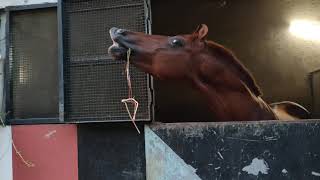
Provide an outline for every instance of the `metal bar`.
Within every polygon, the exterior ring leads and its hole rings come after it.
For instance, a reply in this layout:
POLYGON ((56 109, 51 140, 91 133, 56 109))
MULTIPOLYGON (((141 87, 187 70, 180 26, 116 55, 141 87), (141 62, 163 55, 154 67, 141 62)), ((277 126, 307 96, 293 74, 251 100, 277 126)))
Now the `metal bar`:
POLYGON ((78 62, 89 61, 87 62, 92 61, 99 61, 103 60, 103 61, 107 60, 111 60, 113 59, 109 56, 102 55, 98 56, 100 55, 94 55, 96 56, 91 56, 83 57, 85 56, 74 57, 70 57, 69 60, 71 62, 78 62))
POLYGON ((310 72, 312 73, 309 73, 308 77, 310 85, 310 89, 311 101, 311 109, 312 107, 311 112, 311 118, 313 115, 315 107, 314 96, 314 91, 313 86, 314 88, 313 78, 313 74, 315 73, 310 72))
POLYGON ((57 3, 43 3, 41 4, 35 4, 27 5, 13 6, 9 6, 5 8, 8 11, 17 11, 26 10, 39 9, 44 8, 57 7, 57 3))
POLYGON ((311 109, 312 107, 311 112, 312 114, 310 115, 314 115, 315 107, 315 102, 314 98, 315 100, 314 89, 314 81, 313 83, 314 78, 314 74, 319 73, 320 71, 320 69, 316 69, 318 70, 315 70, 309 73, 308 75, 310 84, 310 88, 311 102, 311 107, 312 105, 311 109))
MULTIPOLYGON (((155 117, 154 110, 155 103, 154 88, 153 77, 149 74, 147 74, 147 85, 149 88, 148 95, 148 99, 149 117, 149 121, 153 121, 155 120, 154 117, 155 117)), ((150 0, 144 0, 145 14, 145 33, 150 34, 152 34, 151 23, 152 23, 151 16, 151 4, 150 0)))
POLYGON ((315 112, 317 111, 315 99, 316 97, 314 90, 315 89, 315 85, 314 76, 318 73, 320 73, 320 69, 317 69, 317 70, 310 72, 308 75, 310 86, 311 103, 311 113, 312 117, 317 116, 319 116, 319 112, 315 112))
MULTIPOLYGON (((5 24, 3 25, 5 26, 0 28, 4 29, 4 36, 0 41, 1 44, 3 40, 4 42, 4 52, 3 56, 5 56, 0 59, 3 60, 3 67, 2 71, 3 79, 2 83, 3 83, 2 99, 1 106, 1 112, 6 112, 6 80, 6 67, 7 51, 7 35, 6 30, 7 22, 8 21, 4 20, 5 24)), ((0 22, 2 27, 3 23, 3 19, 1 17, 1 21, 0 22)), ((7 18, 7 14, 5 12, 4 16, 6 20, 7 18)))
MULTIPOLYGON (((113 119, 122 118, 125 116, 93 116, 89 117, 75 117, 69 118, 67 119, 74 120, 78 120, 93 119, 113 119)), ((129 116, 126 121, 130 121, 129 116)), ((140 119, 135 119, 138 120, 142 120, 140 119)))
POLYGON ((178 128, 189 126, 192 127, 198 127, 215 126, 217 127, 222 126, 220 127, 227 126, 239 126, 243 125, 247 126, 252 125, 261 125, 262 127, 268 125, 279 125, 284 124, 288 125, 297 124, 316 123, 320 123, 320 119, 301 119, 297 120, 290 120, 286 121, 280 120, 270 120, 250 121, 231 121, 221 122, 223 121, 215 122, 183 122, 167 123, 163 123, 159 122, 152 124, 151 123, 151 127, 157 127, 157 126, 161 127, 166 126, 170 126, 178 128))
POLYGON ((59 91, 59 120, 60 122, 64 122, 64 113, 65 115, 64 108, 64 64, 63 43, 63 19, 62 21, 63 13, 63 4, 62 0, 58 0, 57 18, 58 20, 58 77, 59 83, 58 81, 59 91))
POLYGON ((312 74, 320 72, 320 69, 316 69, 318 70, 315 70, 309 73, 310 74, 312 74))
POLYGON ((6 55, 4 65, 4 91, 5 109, 4 113, 8 113, 7 114, 5 118, 5 122, 8 123, 10 118, 12 114, 12 109, 11 94, 11 90, 12 86, 10 82, 10 50, 9 52, 10 46, 10 36, 9 32, 10 28, 10 11, 6 11, 6 24, 5 31, 6 43, 6 55))
POLYGON ((120 64, 118 65, 123 64, 124 64, 123 62, 119 63, 120 62, 108 62, 101 60, 97 61, 83 61, 69 62, 68 66, 71 67, 76 67, 91 66, 109 65, 120 64))
POLYGON ((146 0, 144 1, 145 5, 144 4, 145 8, 145 19, 146 33, 151 34, 152 34, 152 19, 151 6, 151 2, 150 0, 146 0))
POLYGON ((114 6, 104 7, 98 8, 84 9, 72 11, 66 11, 69 13, 87 12, 90 11, 107 10, 120 8, 131 7, 138 6, 142 6, 145 4, 143 3, 137 3, 133 4, 122 5, 114 6))
MULTIPOLYGON (((128 119, 112 120, 114 119, 108 120, 97 120, 97 118, 83 118, 75 120, 75 118, 71 118, 73 119, 67 119, 69 120, 65 123, 71 123, 69 124, 75 123, 75 124, 92 123, 112 123, 119 122, 130 123, 132 122, 128 119)), ((146 123, 150 122, 150 119, 136 119, 135 122, 146 123)))
POLYGON ((9 123, 6 124, 13 125, 24 125, 41 124, 55 124, 62 123, 59 120, 59 118, 30 118, 26 119, 10 119, 9 123))

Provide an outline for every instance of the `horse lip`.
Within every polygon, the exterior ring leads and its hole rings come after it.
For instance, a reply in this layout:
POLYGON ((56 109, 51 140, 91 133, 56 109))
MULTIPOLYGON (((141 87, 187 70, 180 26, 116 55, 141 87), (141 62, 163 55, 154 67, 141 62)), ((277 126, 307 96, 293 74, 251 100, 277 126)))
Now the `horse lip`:
POLYGON ((121 36, 115 33, 115 32, 119 29, 114 27, 109 30, 110 37, 113 43, 112 47, 113 46, 128 48, 128 47, 125 46, 124 43, 121 43, 119 36, 121 36))
POLYGON ((119 29, 117 28, 111 28, 109 31, 110 37, 112 41, 113 44, 108 48, 108 53, 113 56, 116 60, 121 60, 125 59, 127 50, 130 48, 125 45, 127 43, 123 42, 122 43, 123 38, 121 38, 121 35, 116 33, 116 31, 119 29))
POLYGON ((109 30, 110 37, 112 41, 113 44, 108 48, 108 53, 110 54, 112 48, 125 49, 126 49, 126 52, 129 48, 130 49, 133 57, 136 52, 136 47, 132 44, 126 41, 127 39, 128 38, 120 34, 116 33, 119 29, 114 27, 109 30))
POLYGON ((115 29, 114 27, 109 30, 110 37, 114 45, 115 44, 118 43, 114 40, 116 39, 115 35, 116 37, 115 33, 116 27, 115 29))

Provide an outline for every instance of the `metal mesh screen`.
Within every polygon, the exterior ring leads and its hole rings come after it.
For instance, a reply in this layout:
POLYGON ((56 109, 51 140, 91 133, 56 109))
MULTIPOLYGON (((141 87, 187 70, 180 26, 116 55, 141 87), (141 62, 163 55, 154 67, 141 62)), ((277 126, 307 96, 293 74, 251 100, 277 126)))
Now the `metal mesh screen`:
POLYGON ((9 41, 10 45, 9 50, 9 68, 10 102, 11 100, 10 114, 13 119, 58 117, 58 90, 57 59, 57 27, 56 8, 47 8, 45 9, 18 11, 10 12, 10 26, 9 41))
MULTIPOLYGON (((141 32, 145 32, 145 9, 143 0, 63 0, 62 5, 63 18, 64 64, 65 96, 65 113, 66 120, 81 121, 93 121, 110 120, 114 121, 123 120, 129 120, 127 113, 121 99, 126 98, 128 90, 124 70, 124 62, 117 62, 111 59, 107 53, 107 48, 112 44, 108 30, 113 26, 141 32)), ((131 74, 134 96, 139 102, 139 107, 137 115, 137 120, 146 120, 150 119, 149 99, 148 94, 149 89, 148 84, 148 75, 132 67, 131 74)))

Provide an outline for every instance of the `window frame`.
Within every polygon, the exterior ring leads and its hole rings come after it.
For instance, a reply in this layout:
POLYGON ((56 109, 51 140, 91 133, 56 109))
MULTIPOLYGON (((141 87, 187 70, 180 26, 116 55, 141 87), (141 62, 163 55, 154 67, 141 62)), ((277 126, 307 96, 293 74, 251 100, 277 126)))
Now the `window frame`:
MULTIPOLYGON (((93 120, 90 118, 86 118, 77 121, 65 119, 64 103, 65 98, 64 89, 64 50, 64 35, 63 28, 64 30, 63 18, 64 14, 63 5, 63 0, 57 0, 58 32, 58 58, 59 63, 58 67, 59 79, 59 117, 60 123, 71 123, 75 124, 92 123, 105 123, 103 122, 112 123, 127 122, 131 122, 128 116, 128 119, 114 120, 93 120)), ((139 120, 136 119, 136 122, 143 123, 149 123, 154 121, 155 113, 154 109, 155 101, 154 90, 153 77, 147 73, 147 79, 148 95, 147 93, 148 99, 148 107, 149 115, 147 119, 139 120)), ((152 33, 151 0, 143 0, 144 5, 144 9, 145 33, 150 34, 152 33)))
MULTIPOLYGON (((54 124, 63 124, 72 123, 76 124, 81 123, 109 122, 130 122, 130 119, 126 120, 90 121, 73 121, 65 120, 64 97, 64 60, 63 23, 63 0, 57 0, 57 3, 49 3, 37 4, 25 5, 9 6, 4 8, 4 12, 6 21, 4 29, 5 31, 5 53, 3 75, 4 80, 3 83, 3 113, 5 113, 5 124, 10 125, 54 124), (45 9, 47 8, 56 8, 57 20, 57 54, 57 61, 58 69, 57 73, 58 79, 58 116, 53 118, 26 118, 22 119, 12 118, 12 115, 9 114, 12 109, 12 105, 10 81, 10 61, 9 57, 10 53, 9 49, 10 47, 10 18, 11 12, 18 11, 32 10, 41 9, 45 9)), ((154 121, 154 104, 155 100, 154 93, 153 78, 151 75, 147 75, 147 85, 149 88, 148 95, 148 105, 149 115, 148 120, 140 121, 146 123, 154 121)), ((152 25, 151 10, 151 0, 144 0, 144 4, 145 12, 144 16, 145 22, 145 32, 151 34, 152 25)))
MULTIPOLYGON (((5 123, 9 125, 16 125, 39 124, 52 124, 63 123, 65 119, 60 119, 60 105, 59 108, 59 118, 53 117, 55 118, 23 118, 25 119, 13 118, 10 114, 11 109, 12 111, 12 106, 11 91, 9 74, 10 70, 9 58, 10 52, 9 53, 10 43, 10 20, 11 12, 19 11, 32 10, 52 8, 57 8, 57 3, 46 3, 42 4, 23 5, 15 6, 9 6, 4 9, 5 16, 6 20, 5 29, 5 49, 6 49, 4 65, 4 82, 3 86, 4 91, 3 98, 4 112, 6 115, 5 119, 5 123)), ((58 81, 60 81, 60 65, 59 55, 57 60, 58 66, 58 81)), ((58 93, 59 97, 59 101, 58 104, 60 104, 60 90, 61 92, 60 88, 58 93)), ((60 82, 58 82, 58 87, 59 86, 60 82)))
POLYGON ((320 114, 315 113, 317 109, 316 106, 316 102, 315 98, 316 98, 315 92, 314 89, 315 91, 314 77, 315 75, 320 74, 320 69, 317 69, 313 71, 308 74, 309 82, 310 86, 311 102, 311 113, 316 116, 320 114))

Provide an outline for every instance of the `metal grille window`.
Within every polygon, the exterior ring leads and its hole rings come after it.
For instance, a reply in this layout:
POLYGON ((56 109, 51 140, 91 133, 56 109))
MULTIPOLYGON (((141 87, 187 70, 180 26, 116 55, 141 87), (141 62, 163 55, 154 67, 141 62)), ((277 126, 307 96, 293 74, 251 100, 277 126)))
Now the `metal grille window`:
MULTIPOLYGON (((64 116, 66 121, 125 121, 129 120, 128 115, 123 104, 121 103, 121 99, 126 98, 128 93, 127 84, 124 72, 124 62, 117 62, 111 59, 107 53, 107 48, 112 44, 108 30, 114 26, 131 30, 145 32, 147 25, 146 17, 147 11, 145 0, 61 0, 59 3, 61 9, 62 25, 62 39, 64 75, 64 116)), ((143 121, 150 120, 150 106, 151 100, 148 75, 133 68, 131 70, 131 76, 133 84, 133 93, 135 97, 139 102, 139 107, 137 115, 137 120, 143 121)))
POLYGON ((48 119, 53 118, 58 118, 58 79, 57 72, 58 68, 57 43, 57 22, 56 7, 51 8, 24 10, 13 10, 8 12, 9 27, 8 36, 8 57, 6 77, 7 84, 7 103, 6 110, 10 119, 18 120, 34 118, 44 118, 48 119))
MULTIPOLYGON (((124 62, 118 62, 111 59, 107 53, 107 48, 112 44, 108 30, 114 26, 142 32, 148 32, 148 3, 144 0, 60 0, 58 4, 58 12, 55 4, 38 5, 34 7, 13 7, 7 8, 8 26, 7 30, 8 34, 6 70, 6 102, 7 122, 13 124, 38 123, 76 122, 111 121, 126 121, 130 120, 124 105, 120 100, 126 98, 128 91, 124 67, 124 62)), ((151 101, 150 76, 132 67, 130 71, 133 84, 133 94, 139 102, 137 121, 149 121, 151 117, 151 101)))

